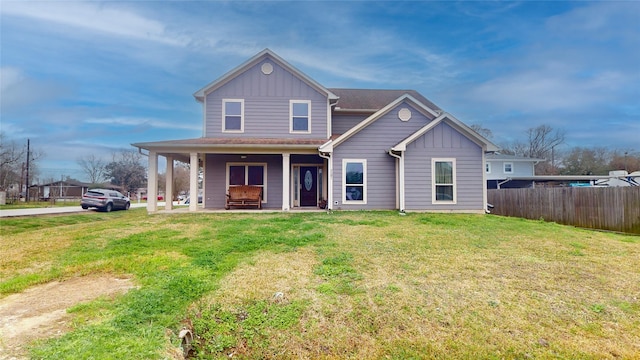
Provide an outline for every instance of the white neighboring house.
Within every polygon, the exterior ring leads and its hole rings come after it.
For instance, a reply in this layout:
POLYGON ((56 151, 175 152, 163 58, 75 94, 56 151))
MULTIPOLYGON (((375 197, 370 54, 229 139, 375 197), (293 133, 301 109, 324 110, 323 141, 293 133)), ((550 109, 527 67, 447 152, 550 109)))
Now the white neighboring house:
POLYGON ((537 184, 547 184, 544 186, 590 186, 603 187, 640 186, 640 171, 636 171, 629 174, 624 170, 609 171, 609 175, 535 175, 535 166, 538 162, 545 161, 545 159, 524 157, 497 153, 485 154, 485 175, 487 183, 487 189, 528 188, 536 187, 537 184))
POLYGON ((535 165, 546 159, 524 157, 520 156, 496 153, 485 155, 485 173, 488 189, 509 188, 527 188, 533 186, 533 180, 517 180, 513 178, 526 177, 535 177, 535 165))

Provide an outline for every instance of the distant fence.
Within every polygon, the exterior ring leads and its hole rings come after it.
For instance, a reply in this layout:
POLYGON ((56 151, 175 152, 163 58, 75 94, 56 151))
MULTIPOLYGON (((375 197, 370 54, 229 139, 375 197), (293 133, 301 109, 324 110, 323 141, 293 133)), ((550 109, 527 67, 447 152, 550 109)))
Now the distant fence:
POLYGON ((565 187, 561 188, 540 188, 488 190, 488 202, 495 207, 491 210, 493 214, 531 219, 540 219, 579 227, 608 230, 640 234, 640 187, 610 187, 606 188, 592 187, 565 187))

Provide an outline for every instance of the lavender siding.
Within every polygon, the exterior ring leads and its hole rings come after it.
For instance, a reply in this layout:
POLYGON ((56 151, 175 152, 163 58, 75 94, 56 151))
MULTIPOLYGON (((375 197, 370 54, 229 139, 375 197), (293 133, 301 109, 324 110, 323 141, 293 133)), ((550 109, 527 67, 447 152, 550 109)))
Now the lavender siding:
POLYGON ((206 154, 205 181, 204 185, 205 191, 204 207, 210 209, 220 209, 224 208, 226 195, 227 191, 226 186, 226 171, 227 163, 241 163, 245 164, 258 163, 267 163, 267 202, 262 204, 264 208, 278 209, 282 208, 282 155, 248 155, 247 159, 243 159, 238 155, 226 155, 206 154))
MULTIPOLYGON (((227 163, 239 163, 243 164, 260 163, 267 163, 267 202, 262 204, 264 208, 273 209, 282 209, 282 155, 247 155, 247 159, 242 159, 241 155, 229 154, 206 154, 205 183, 205 192, 204 207, 211 209, 219 209, 224 208, 226 190, 226 171, 227 163)), ((323 164, 323 159, 316 155, 291 154, 290 161, 291 164, 323 164)))
POLYGON ((334 202, 339 201, 333 208, 346 210, 361 209, 396 209, 396 160, 387 153, 389 149, 425 125, 431 120, 423 115, 407 103, 404 102, 335 148, 332 158, 333 164, 333 190, 334 202), (343 178, 342 159, 367 159, 367 204, 343 204, 344 195, 342 187, 343 178), (405 107, 410 108, 413 117, 407 122, 400 121, 397 114, 399 109, 405 107))
POLYGON ((283 138, 318 138, 327 136, 327 109, 328 103, 326 94, 322 94, 272 60, 268 58, 258 63, 208 95, 205 100, 205 137, 240 137, 283 138), (244 134, 222 132, 222 99, 244 99, 244 134), (311 100, 311 134, 290 134, 289 100, 311 100), (268 75, 262 74, 261 67, 264 62, 270 62, 274 68, 273 72, 268 75))
POLYGON ((346 133, 350 129, 357 125, 359 123, 368 117, 365 115, 332 115, 332 133, 340 135, 346 133))
POLYGON ((405 153, 405 206, 407 210, 483 210, 483 179, 482 148, 445 123, 441 123, 409 145, 405 153), (432 176, 431 163, 432 158, 456 158, 456 204, 432 204, 432 176))

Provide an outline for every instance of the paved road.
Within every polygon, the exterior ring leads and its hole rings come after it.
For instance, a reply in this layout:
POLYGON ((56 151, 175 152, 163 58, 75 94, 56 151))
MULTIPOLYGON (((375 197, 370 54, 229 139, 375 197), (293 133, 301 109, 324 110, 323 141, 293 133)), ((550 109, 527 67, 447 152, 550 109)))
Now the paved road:
MULTIPOLYGON (((0 210, 0 217, 30 216, 52 214, 73 213, 86 212, 91 211, 95 211, 95 209, 84 210, 79 206, 65 206, 63 207, 37 208, 18 209, 4 210, 0 210)), ((135 208, 146 207, 146 203, 132 203, 130 208, 135 208)), ((164 206, 164 202, 158 204, 158 207, 164 206)))

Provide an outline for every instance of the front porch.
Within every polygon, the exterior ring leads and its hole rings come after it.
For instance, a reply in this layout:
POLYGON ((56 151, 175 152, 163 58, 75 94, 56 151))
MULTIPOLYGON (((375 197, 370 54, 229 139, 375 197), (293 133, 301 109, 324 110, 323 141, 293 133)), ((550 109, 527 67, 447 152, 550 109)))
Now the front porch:
MULTIPOLYGON (((174 194, 174 167, 176 161, 186 162, 190 166, 189 183, 189 207, 175 209, 181 211, 240 211, 238 210, 224 210, 228 188, 241 185, 250 185, 262 188, 262 211, 317 210, 321 204, 325 206, 328 202, 328 160, 306 149, 304 151, 273 153, 220 153, 216 152, 198 153, 161 153, 149 151, 148 199, 147 208, 149 212, 159 212, 159 206, 157 201, 159 172, 158 167, 158 160, 162 155, 167 161, 165 190, 165 194, 174 194), (202 203, 198 205, 198 197, 202 198, 202 203)), ((172 211, 175 206, 172 201, 166 201, 162 210, 172 211)), ((245 209, 250 212, 257 210, 245 209)))

